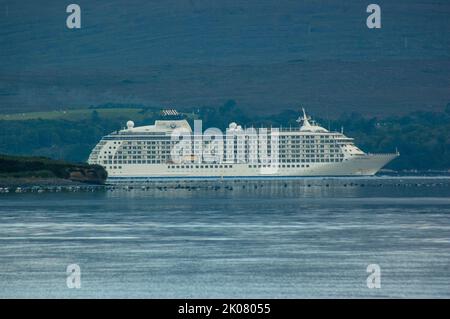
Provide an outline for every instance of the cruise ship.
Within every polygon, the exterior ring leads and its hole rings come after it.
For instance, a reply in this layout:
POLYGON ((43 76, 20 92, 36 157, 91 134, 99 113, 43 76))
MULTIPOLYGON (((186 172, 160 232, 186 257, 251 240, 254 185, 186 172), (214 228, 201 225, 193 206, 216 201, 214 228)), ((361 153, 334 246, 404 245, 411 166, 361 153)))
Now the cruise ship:
POLYGON ((108 172, 108 182, 147 181, 158 179, 218 179, 285 178, 323 176, 370 176, 375 174, 384 166, 399 155, 398 152, 387 154, 372 154, 364 152, 354 144, 353 139, 346 136, 341 132, 329 131, 310 119, 303 109, 303 115, 298 118, 298 127, 282 128, 243 128, 236 123, 231 123, 223 135, 219 129, 202 130, 201 121, 194 121, 194 131, 186 119, 170 119, 156 120, 153 125, 135 127, 133 121, 128 121, 125 128, 103 137, 91 152, 88 163, 102 165, 108 172))

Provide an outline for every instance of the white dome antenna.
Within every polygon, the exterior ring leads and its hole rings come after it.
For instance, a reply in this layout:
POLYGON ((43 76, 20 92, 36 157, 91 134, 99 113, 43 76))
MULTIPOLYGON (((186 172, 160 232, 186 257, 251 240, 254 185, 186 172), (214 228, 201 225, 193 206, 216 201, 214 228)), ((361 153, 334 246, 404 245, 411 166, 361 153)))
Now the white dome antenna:
POLYGON ((237 128, 237 123, 233 122, 229 124, 229 128, 234 130, 235 129, 237 128))
POLYGON ((132 129, 134 126, 134 122, 130 120, 126 123, 128 129, 132 129))

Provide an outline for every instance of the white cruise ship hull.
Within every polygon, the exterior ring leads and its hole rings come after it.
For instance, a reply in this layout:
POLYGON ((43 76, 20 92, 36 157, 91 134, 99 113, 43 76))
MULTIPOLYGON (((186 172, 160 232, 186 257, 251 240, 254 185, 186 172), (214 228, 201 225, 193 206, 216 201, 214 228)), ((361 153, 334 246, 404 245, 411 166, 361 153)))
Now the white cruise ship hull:
POLYGON ((183 168, 169 168, 169 164, 145 164, 127 165, 125 169, 117 169, 109 170, 108 183, 135 181, 142 181, 156 179, 242 179, 263 178, 267 179, 274 178, 311 177, 354 176, 371 176, 375 174, 384 166, 389 162, 398 156, 398 154, 366 154, 361 156, 346 159, 341 162, 333 163, 308 163, 308 167, 299 167, 295 164, 281 164, 277 167, 255 167, 246 163, 244 164, 214 164, 208 165, 208 168, 195 168, 197 164, 185 164, 183 168))

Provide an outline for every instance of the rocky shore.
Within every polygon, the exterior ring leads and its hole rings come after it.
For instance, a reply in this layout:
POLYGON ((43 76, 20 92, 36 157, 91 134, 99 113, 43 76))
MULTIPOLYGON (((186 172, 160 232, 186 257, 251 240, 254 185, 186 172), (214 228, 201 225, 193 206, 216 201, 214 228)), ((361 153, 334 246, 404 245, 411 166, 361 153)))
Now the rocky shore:
POLYGON ((107 173, 103 167, 96 165, 92 165, 81 163, 72 163, 40 157, 24 157, 0 155, 0 187, 6 188, 19 187, 27 188, 35 186, 45 187, 54 186, 77 186, 81 184, 101 185, 105 183, 107 177, 107 173))
POLYGON ((158 180, 136 183, 108 184, 96 185, 64 180, 28 180, 21 183, 17 180, 13 183, 4 183, 0 178, 0 194, 11 193, 47 193, 70 192, 128 192, 157 191, 164 192, 173 190, 186 191, 232 191, 243 190, 251 192, 260 191, 277 191, 285 189, 308 190, 347 190, 384 188, 392 190, 399 189, 410 189, 419 192, 435 189, 450 191, 450 177, 446 176, 436 177, 409 176, 401 177, 392 177, 385 176, 381 177, 327 178, 306 178, 279 180, 211 180, 200 181, 184 180, 172 180, 168 181, 158 180))

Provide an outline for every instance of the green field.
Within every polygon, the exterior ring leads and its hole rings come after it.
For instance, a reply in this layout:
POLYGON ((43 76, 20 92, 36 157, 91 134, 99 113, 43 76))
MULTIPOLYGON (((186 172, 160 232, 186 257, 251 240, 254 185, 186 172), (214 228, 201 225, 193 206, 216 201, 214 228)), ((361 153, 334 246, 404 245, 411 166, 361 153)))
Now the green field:
POLYGON ((90 118, 97 112, 97 115, 106 119, 119 118, 123 117, 135 120, 140 120, 156 114, 154 112, 139 108, 107 108, 103 109, 79 109, 61 110, 42 112, 30 112, 24 113, 2 114, 0 116, 0 120, 20 121, 21 120, 33 120, 37 119, 48 120, 70 120, 77 121, 90 118))

